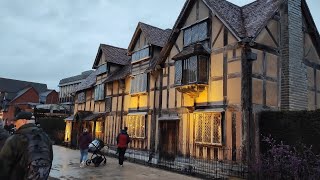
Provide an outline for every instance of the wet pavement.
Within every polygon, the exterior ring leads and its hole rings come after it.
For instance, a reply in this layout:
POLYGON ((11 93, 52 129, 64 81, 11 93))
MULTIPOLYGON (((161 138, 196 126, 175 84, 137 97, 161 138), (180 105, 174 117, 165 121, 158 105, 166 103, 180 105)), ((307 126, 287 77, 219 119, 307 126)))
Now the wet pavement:
POLYGON ((170 180, 168 179, 177 180, 182 179, 186 180, 190 179, 197 179, 192 177, 191 177, 170 172, 155 168, 153 168, 136 164, 127 162, 124 162, 124 167, 120 167, 118 164, 117 159, 109 157, 107 157, 107 161, 106 165, 102 165, 98 167, 91 166, 87 166, 83 168, 78 167, 80 166, 79 162, 80 154, 79 150, 74 150, 59 146, 53 146, 54 158, 52 168, 49 179, 53 180, 56 179, 66 179, 70 180, 81 179, 93 179, 91 180, 100 179, 116 180, 123 179, 132 179, 136 180, 151 179, 163 179, 170 180))

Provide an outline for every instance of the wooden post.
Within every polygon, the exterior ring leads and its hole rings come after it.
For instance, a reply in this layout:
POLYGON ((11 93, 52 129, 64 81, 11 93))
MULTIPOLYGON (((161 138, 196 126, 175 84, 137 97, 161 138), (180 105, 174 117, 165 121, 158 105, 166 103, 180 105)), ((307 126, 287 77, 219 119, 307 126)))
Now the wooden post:
POLYGON ((245 42, 243 47, 242 54, 242 75, 241 88, 242 120, 242 134, 243 138, 242 139, 243 155, 242 159, 246 161, 250 168, 252 157, 254 157, 253 147, 254 143, 254 136, 252 108, 252 61, 257 59, 256 58, 256 54, 252 53, 251 49, 248 42, 245 42))

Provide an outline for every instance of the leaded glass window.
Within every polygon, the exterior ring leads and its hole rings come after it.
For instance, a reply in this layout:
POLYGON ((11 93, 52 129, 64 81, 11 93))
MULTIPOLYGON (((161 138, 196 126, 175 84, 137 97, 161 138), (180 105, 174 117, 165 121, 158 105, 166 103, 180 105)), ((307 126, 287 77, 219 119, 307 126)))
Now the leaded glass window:
POLYGON ((94 95, 95 93, 94 97, 95 101, 103 100, 104 98, 104 84, 100 84, 96 86, 95 85, 95 90, 94 95))
POLYGON ((196 42, 202 41, 208 38, 208 25, 207 21, 206 21, 199 23, 187 28, 187 29, 184 30, 184 46, 187 46, 196 42))
POLYGON ((112 108, 112 97, 106 97, 105 102, 105 111, 107 112, 111 112, 112 108))
POLYGON ((145 116, 143 115, 128 115, 126 121, 126 127, 128 127, 128 133, 130 137, 135 138, 145 138, 145 116))
POLYGON ((185 85, 199 83, 207 83, 208 81, 208 57, 204 56, 193 56, 189 58, 184 60, 179 60, 175 61, 175 85, 185 85))
POLYGON ((135 62, 145 58, 150 57, 150 50, 149 46, 146 47, 137 51, 132 54, 132 62, 135 62))
POLYGON ((82 92, 78 94, 78 100, 77 98, 78 102, 79 103, 84 103, 85 101, 85 92, 82 92))
POLYGON ((131 82, 131 94, 140 93, 142 92, 146 92, 147 91, 148 83, 148 77, 147 73, 142 73, 144 74, 139 74, 133 77, 132 81, 131 82))
POLYGON ((221 145, 222 143, 222 126, 221 113, 196 113, 195 116, 195 129, 196 137, 195 139, 196 143, 210 144, 214 144, 221 145))

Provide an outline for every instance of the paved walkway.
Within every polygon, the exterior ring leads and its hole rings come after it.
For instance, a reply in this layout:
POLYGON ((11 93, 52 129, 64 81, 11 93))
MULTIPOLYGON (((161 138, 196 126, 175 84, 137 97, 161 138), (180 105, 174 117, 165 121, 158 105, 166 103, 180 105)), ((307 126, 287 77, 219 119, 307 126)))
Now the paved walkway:
POLYGON ((151 179, 182 180, 197 179, 192 177, 191 177, 170 172, 155 168, 151 168, 149 167, 127 162, 124 163, 124 167, 118 167, 117 159, 113 158, 107 157, 107 164, 98 167, 88 166, 84 168, 79 168, 79 162, 80 154, 79 150, 73 150, 63 147, 58 146, 54 146, 53 149, 54 153, 54 157, 53 164, 49 179, 66 179, 70 180, 81 179, 93 179, 91 180, 100 179, 116 180, 121 179, 132 179, 136 180, 151 179))

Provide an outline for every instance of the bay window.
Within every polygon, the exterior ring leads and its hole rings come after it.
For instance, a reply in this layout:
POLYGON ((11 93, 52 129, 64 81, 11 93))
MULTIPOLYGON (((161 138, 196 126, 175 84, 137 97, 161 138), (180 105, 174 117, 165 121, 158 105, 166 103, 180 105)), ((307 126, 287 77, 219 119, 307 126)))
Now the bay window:
POLYGON ((208 58, 209 57, 200 55, 198 56, 192 56, 188 58, 183 60, 179 60, 175 61, 175 85, 182 85, 195 84, 200 83, 207 84, 208 80, 208 58))

